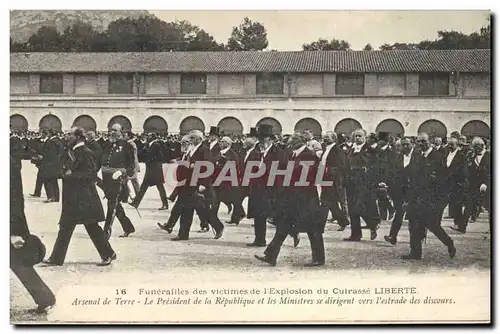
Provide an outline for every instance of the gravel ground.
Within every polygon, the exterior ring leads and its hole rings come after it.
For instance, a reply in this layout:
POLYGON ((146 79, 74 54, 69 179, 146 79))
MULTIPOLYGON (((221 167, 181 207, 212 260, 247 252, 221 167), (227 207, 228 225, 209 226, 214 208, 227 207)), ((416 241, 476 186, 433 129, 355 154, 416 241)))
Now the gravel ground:
MULTIPOLYGON (((349 228, 342 232, 336 231, 338 225, 329 223, 324 236, 327 260, 326 266, 320 268, 306 269, 301 266, 310 260, 310 249, 306 234, 302 235, 299 247, 294 249, 291 238, 287 239, 280 255, 277 267, 273 268, 254 259, 253 255, 264 250, 245 247, 245 243, 253 241, 253 221, 244 219, 239 226, 226 225, 224 236, 218 240, 213 240, 213 233, 196 233, 200 222, 195 218, 190 241, 170 242, 177 230, 178 225, 171 236, 156 226, 157 222, 166 222, 170 212, 156 210, 161 204, 156 188, 150 188, 140 208, 141 220, 134 209, 126 205, 125 209, 135 225, 137 232, 125 240, 116 237, 122 232, 119 223, 115 222, 111 243, 119 257, 111 266, 103 268, 94 265, 101 260, 82 226, 77 227, 72 239, 64 267, 37 267, 37 271, 55 293, 62 287, 81 284, 101 286, 137 283, 152 284, 171 282, 195 283, 201 281, 248 281, 281 280, 285 281, 329 279, 339 274, 354 273, 361 275, 372 272, 415 274, 443 273, 455 275, 471 271, 486 275, 490 273, 490 235, 486 215, 482 214, 478 222, 472 225, 466 234, 458 234, 446 227, 453 224, 449 219, 443 219, 443 225, 455 241, 457 252, 455 259, 450 259, 446 249, 430 232, 424 248, 424 260, 415 262, 403 262, 399 257, 409 251, 407 222, 405 222, 399 236, 397 246, 391 246, 382 239, 388 232, 391 223, 383 222, 376 241, 369 241, 369 230, 364 230, 364 241, 357 243, 345 243, 340 240, 350 234, 349 228)), ((61 210, 60 203, 43 204, 43 199, 35 199, 26 197, 26 214, 31 231, 42 238, 50 254, 57 234, 57 224, 61 210)), ((16 277, 11 273, 11 322, 46 321, 46 316, 35 315, 29 310, 36 306, 16 277)), ((33 191, 37 170, 28 162, 23 163, 23 179, 25 196, 33 191)), ((223 204, 219 215, 222 221, 230 220, 223 204)), ((267 234, 269 243, 275 230, 270 225, 267 234)))

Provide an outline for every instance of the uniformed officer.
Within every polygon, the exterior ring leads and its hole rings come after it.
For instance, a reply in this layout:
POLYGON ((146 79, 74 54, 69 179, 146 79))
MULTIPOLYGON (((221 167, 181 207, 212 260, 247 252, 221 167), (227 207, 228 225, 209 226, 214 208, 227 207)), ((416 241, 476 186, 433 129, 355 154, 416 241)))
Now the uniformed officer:
POLYGON ((111 133, 109 137, 110 144, 107 145, 102 157, 102 171, 104 192, 107 199, 107 212, 104 230, 108 238, 110 237, 112 224, 115 216, 115 214, 122 226, 124 233, 121 237, 127 237, 136 230, 130 220, 126 215, 124 210, 120 202, 126 202, 129 195, 127 185, 127 178, 133 176, 135 169, 134 152, 132 147, 128 142, 123 139, 122 128, 120 124, 114 124, 111 129, 111 133))

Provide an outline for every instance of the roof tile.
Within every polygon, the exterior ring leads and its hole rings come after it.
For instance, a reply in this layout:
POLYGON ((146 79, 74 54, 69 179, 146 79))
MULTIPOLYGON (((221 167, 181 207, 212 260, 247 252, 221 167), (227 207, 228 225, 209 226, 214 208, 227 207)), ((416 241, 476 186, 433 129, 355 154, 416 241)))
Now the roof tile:
POLYGON ((365 73, 406 72, 491 72, 491 50, 402 50, 400 51, 318 51, 272 52, 245 51, 235 52, 172 52, 150 53, 11 53, 10 64, 10 72, 97 72, 101 73, 112 72, 175 72, 179 73, 192 72, 219 73, 285 72, 358 72, 365 73))

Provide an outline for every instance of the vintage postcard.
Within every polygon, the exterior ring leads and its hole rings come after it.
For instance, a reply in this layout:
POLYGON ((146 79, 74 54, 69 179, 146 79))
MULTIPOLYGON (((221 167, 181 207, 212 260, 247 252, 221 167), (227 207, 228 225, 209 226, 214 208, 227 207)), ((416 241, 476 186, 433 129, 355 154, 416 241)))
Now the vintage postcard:
POLYGON ((354 324, 491 323, 491 45, 490 11, 188 11, 156 10, 14 10, 10 11, 10 314, 11 324, 354 324))

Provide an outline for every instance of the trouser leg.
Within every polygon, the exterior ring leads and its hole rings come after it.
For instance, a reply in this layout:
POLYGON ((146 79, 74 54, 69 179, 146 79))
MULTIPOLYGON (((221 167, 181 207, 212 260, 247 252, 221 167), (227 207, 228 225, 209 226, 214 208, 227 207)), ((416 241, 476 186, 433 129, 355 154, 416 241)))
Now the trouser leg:
POLYGON ((156 186, 160 195, 160 196, 163 206, 167 206, 168 208, 168 202, 166 193, 165 188, 163 183, 159 184, 156 185, 156 186))
POLYGON ((97 224, 84 224, 85 228, 89 236, 100 256, 102 260, 104 260, 112 256, 114 252, 101 227, 97 224))
POLYGON ((27 290, 37 305, 43 307, 51 305, 54 305, 56 301, 54 293, 50 289, 38 274, 35 269, 31 266, 27 266, 17 263, 12 263, 11 261, 10 268, 18 278, 23 285, 27 290))
POLYGON ((54 247, 49 259, 50 262, 61 265, 64 263, 67 252, 71 238, 75 228, 75 225, 66 225, 60 224, 58 233, 54 247))

